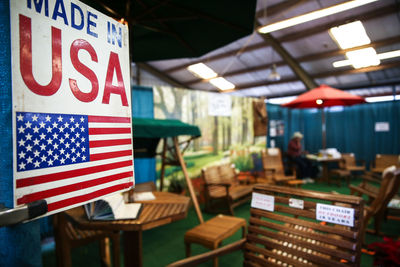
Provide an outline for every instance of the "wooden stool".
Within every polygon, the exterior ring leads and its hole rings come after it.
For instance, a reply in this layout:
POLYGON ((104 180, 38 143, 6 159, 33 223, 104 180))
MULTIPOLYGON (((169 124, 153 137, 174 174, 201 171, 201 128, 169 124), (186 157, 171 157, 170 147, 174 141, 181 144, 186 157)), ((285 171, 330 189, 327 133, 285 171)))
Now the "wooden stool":
MULTIPOLYGON (((242 236, 244 237, 246 233, 246 219, 231 216, 221 215, 217 215, 217 216, 197 226, 190 230, 185 233, 184 240, 186 251, 186 257, 189 257, 191 254, 191 243, 197 243, 202 245, 212 250, 218 248, 222 241, 227 238, 231 236, 235 233, 242 227, 242 236)), ((218 258, 214 258, 214 267, 218 267, 218 258)))

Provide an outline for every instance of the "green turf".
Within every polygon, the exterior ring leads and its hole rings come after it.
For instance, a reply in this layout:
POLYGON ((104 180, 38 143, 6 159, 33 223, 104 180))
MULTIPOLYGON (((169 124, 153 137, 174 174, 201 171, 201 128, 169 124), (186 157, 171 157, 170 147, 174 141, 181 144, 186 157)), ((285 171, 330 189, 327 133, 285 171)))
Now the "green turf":
MULTIPOLYGON (((186 219, 179 221, 143 232, 143 267, 153 267, 165 266, 170 263, 185 257, 185 250, 183 241, 183 237, 185 232, 198 224, 197 217, 193 208, 191 208, 186 219)), ((73 266, 82 267, 100 266, 99 255, 99 249, 95 243, 90 245, 73 249, 72 254, 72 258, 73 266)), ((341 186, 317 183, 315 184, 308 184, 303 186, 304 189, 308 189, 327 192, 335 191, 341 193, 348 194, 349 190, 345 184, 341 186)), ((243 258, 242 253, 239 251, 219 258, 220 266, 230 266, 228 267, 242 266, 243 258)), ((387 221, 382 224, 382 232, 397 237, 400 229, 400 224, 395 221, 387 221)), ((55 266, 55 258, 54 249, 43 253, 43 266, 55 266)), ((249 219, 249 208, 250 204, 247 203, 235 208, 235 216, 249 219)), ((373 257, 363 253, 361 262, 361 266, 373 266, 373 257)), ((366 243, 369 244, 376 241, 383 241, 382 237, 373 235, 366 233, 366 243)), ((198 245, 192 245, 192 253, 197 254, 208 250, 198 245)), ((223 244, 231 243, 241 238, 240 230, 238 233, 223 242, 223 244)), ((204 219, 206 220, 216 215, 208 214, 203 212, 204 219)), ((212 266, 212 262, 208 262, 199 266, 212 266)), ((354 181, 355 184, 360 181, 354 181)), ((121 262, 123 258, 121 254, 121 262)))

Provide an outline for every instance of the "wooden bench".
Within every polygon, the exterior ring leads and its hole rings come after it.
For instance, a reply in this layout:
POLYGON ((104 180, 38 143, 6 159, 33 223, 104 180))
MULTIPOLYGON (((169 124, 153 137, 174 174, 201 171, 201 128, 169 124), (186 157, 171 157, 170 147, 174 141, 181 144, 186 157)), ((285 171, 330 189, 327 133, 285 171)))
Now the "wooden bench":
POLYGON ((199 264, 234 251, 242 250, 244 255, 244 266, 251 266, 360 266, 361 250, 361 242, 363 234, 363 227, 364 201, 360 197, 327 193, 273 185, 256 185, 253 192, 274 198, 273 211, 269 211, 252 207, 250 211, 250 216, 247 236, 239 241, 203 254, 172 263, 168 267, 189 266, 195 266, 199 264), (323 223, 316 219, 316 209, 318 203, 334 205, 338 207, 346 206, 352 208, 354 212, 354 221, 352 227, 325 222, 323 223), (298 203, 297 208, 289 203, 298 203), (301 201, 303 208, 299 208, 301 201))
POLYGON ((240 184, 236 174, 236 171, 233 164, 228 163, 226 164, 212 166, 202 169, 202 177, 204 181, 205 209, 208 212, 218 212, 217 205, 222 203, 228 210, 231 215, 234 215, 233 208, 247 201, 251 198, 252 186, 250 185, 240 184))

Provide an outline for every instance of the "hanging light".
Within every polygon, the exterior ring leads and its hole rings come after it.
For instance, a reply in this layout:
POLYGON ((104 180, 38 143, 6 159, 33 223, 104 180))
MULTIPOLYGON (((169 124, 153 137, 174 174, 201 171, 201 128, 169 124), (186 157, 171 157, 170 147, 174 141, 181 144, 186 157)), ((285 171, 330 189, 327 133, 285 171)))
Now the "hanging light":
POLYGON ((280 74, 278 73, 276 68, 276 64, 273 64, 271 68, 271 71, 269 75, 268 74, 268 79, 272 81, 279 81, 281 78, 280 74))

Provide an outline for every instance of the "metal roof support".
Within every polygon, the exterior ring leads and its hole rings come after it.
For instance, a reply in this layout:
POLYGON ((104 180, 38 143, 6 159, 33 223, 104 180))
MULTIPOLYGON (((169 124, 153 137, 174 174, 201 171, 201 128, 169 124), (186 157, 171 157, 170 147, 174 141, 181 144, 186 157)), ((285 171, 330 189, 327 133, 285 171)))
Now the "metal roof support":
MULTIPOLYGON (((319 87, 318 86, 312 78, 300 65, 286 50, 271 34, 261 34, 259 33, 260 36, 273 47, 273 48, 283 59, 298 77, 304 84, 307 90, 310 90, 314 88, 319 87)), ((255 28, 257 28, 261 25, 257 22, 255 23, 258 24, 255 28)))
POLYGON ((182 84, 165 74, 158 70, 154 68, 150 65, 145 63, 136 63, 137 67, 148 72, 153 75, 171 85, 174 86, 181 88, 187 88, 187 86, 183 84, 182 84))

